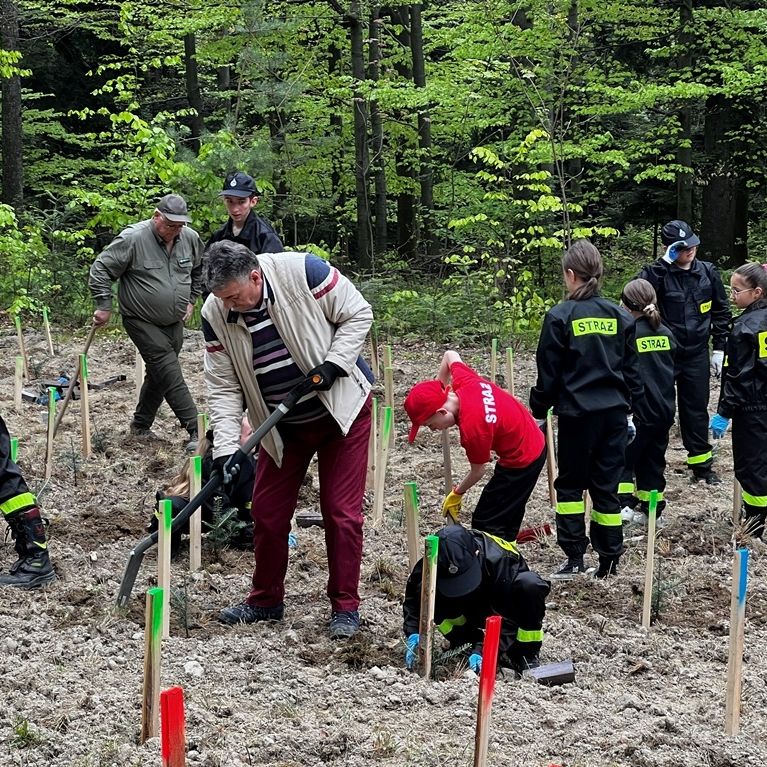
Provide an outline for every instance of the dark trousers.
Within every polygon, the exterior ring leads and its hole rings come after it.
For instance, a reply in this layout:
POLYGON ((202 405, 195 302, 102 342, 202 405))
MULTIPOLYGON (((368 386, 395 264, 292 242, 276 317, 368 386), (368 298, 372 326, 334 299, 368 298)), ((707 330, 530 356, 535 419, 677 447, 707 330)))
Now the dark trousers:
POLYGON ((146 373, 133 419, 136 426, 148 429, 153 423, 160 405, 166 400, 183 427, 193 434, 196 433, 197 408, 185 382, 178 357, 183 343, 183 323, 179 322, 168 326, 157 326, 134 317, 123 316, 122 321, 127 333, 138 349, 144 361, 146 373))
POLYGON ((735 412, 732 421, 732 444, 735 476, 742 486, 743 506, 747 524, 750 534, 759 537, 763 536, 767 511, 767 411, 735 412))
MULTIPOLYGON (((666 484, 665 474, 666 462, 666 453, 669 441, 670 425, 645 424, 636 422, 636 438, 627 446, 624 471, 621 480, 620 495, 629 485, 633 487, 632 495, 638 502, 642 510, 646 512, 649 507, 650 491, 658 490, 658 505, 656 511, 659 515, 665 507, 663 495, 666 484)), ((625 498, 621 497, 621 503, 625 504, 625 498)))
POLYGON ((527 502, 534 489, 546 458, 545 446, 541 455, 526 467, 513 469, 501 467, 496 463, 493 475, 484 488, 472 516, 472 528, 498 536, 508 541, 514 541, 520 529, 524 515, 527 502))
POLYGON ((288 562, 288 536, 300 489, 311 459, 317 453, 320 491, 320 508, 323 519, 329 571, 327 593, 333 610, 356 610, 359 605, 358 587, 362 553, 363 529, 362 505, 366 479, 368 442, 371 423, 371 402, 369 397, 346 436, 342 435, 337 423, 329 414, 319 420, 298 425, 280 425, 279 432, 284 444, 282 466, 278 466, 264 449, 259 450, 252 506, 255 564, 251 591, 246 601, 253 606, 272 607, 284 602, 284 583, 288 562))
POLYGON ((709 417, 708 413, 709 395, 710 366, 708 349, 705 347, 698 352, 678 354, 675 361, 675 377, 679 422, 683 444, 688 454, 687 465, 697 474, 710 470, 713 461, 711 444, 709 440, 709 417))
POLYGON ((36 503, 35 497, 30 491, 17 465, 10 458, 10 436, 5 422, 0 415, 0 510, 4 517, 19 511, 33 507, 36 503))
POLYGON ((591 543, 601 560, 617 561, 623 550, 622 524, 617 490, 623 469, 627 434, 626 411, 617 408, 605 411, 597 411, 581 417, 558 416, 558 476, 555 482, 557 497, 556 518, 558 543, 569 558, 582 558, 589 543, 585 527, 584 491, 589 490, 592 502, 590 527, 591 543))

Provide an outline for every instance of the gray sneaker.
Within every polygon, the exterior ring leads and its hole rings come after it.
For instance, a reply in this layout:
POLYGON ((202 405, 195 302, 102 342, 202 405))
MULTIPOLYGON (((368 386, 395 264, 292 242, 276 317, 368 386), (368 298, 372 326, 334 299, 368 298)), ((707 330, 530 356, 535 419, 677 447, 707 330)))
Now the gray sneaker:
POLYGON ((218 616, 218 620, 226 625, 247 624, 264 621, 278 621, 282 620, 284 613, 284 604, 271 607, 252 606, 246 602, 221 610, 218 616))
POLYGON ((333 611, 331 617, 329 624, 329 631, 330 637, 334 639, 349 638, 358 632, 360 625, 359 611, 333 611))
POLYGON ((588 572, 583 559, 574 559, 570 558, 560 566, 555 572, 551 573, 549 577, 554 580, 559 580, 563 581, 572 580, 580 575, 584 575, 588 572))

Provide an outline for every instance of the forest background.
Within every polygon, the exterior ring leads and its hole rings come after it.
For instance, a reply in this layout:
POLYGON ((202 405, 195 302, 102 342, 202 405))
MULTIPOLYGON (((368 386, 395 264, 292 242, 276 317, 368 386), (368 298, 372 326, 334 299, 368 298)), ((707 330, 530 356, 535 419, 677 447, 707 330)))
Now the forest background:
POLYGON ((184 195, 203 240, 226 219, 217 193, 228 170, 251 172, 264 194, 256 211, 273 221, 287 249, 312 250, 346 269, 373 303, 384 334, 462 341, 533 336, 547 307, 562 296, 559 259, 569 240, 590 235, 606 256, 609 296, 644 263, 662 253, 658 227, 673 217, 690 221, 703 240, 698 255, 728 269, 749 259, 766 260, 767 122, 767 10, 759 0, 518 0, 458 0, 405 4, 332 0, 255 0, 244 2, 149 0, 0 0, 1 47, 2 185, 0 207, 0 308, 33 315, 47 305, 58 322, 85 323, 91 311, 86 272, 99 250, 124 226, 149 216, 158 197, 171 191, 184 195))

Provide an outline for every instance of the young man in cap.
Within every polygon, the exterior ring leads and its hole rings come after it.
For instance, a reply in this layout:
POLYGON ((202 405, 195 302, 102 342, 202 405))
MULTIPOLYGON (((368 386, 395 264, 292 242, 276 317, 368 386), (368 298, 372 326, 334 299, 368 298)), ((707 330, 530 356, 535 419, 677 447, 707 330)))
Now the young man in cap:
POLYGON ((96 326, 103 326, 109 321, 112 309, 112 282, 119 280, 118 300, 123 326, 144 359, 146 374, 130 427, 131 434, 140 438, 152 438, 151 427, 164 398, 189 434, 188 451, 196 449, 197 423, 197 408, 185 382, 178 358, 182 346, 184 324, 192 315, 195 302, 201 291, 203 243, 197 233, 186 225, 190 222, 186 202, 180 195, 168 194, 160 199, 151 218, 127 227, 108 245, 91 266, 89 285, 96 307, 92 319, 96 326))
POLYGON ((650 282, 656 291, 660 312, 665 323, 671 330, 678 344, 675 360, 675 378, 680 426, 683 443, 688 454, 687 463, 695 479, 718 485, 720 481, 712 469, 713 456, 708 434, 708 414, 710 369, 720 378, 731 315, 726 293, 717 268, 711 263, 698 260, 696 256, 699 238, 685 221, 672 220, 663 227, 660 238, 667 249, 661 258, 642 269, 637 276, 650 282), (713 350, 709 361, 709 338, 713 350))
POLYGON ((470 470, 443 501, 443 514, 457 521, 462 503, 462 496, 484 476, 492 451, 498 456, 492 477, 484 488, 472 515, 472 527, 501 537, 510 541, 515 540, 521 526, 526 504, 534 488, 545 461, 545 441, 541 430, 525 407, 507 392, 479 375, 462 361, 457 352, 448 349, 443 356, 437 379, 421 382, 412 388, 403 404, 412 424, 408 441, 413 442, 421 425, 437 432, 458 425, 461 444, 470 463, 470 470))
MULTIPOLYGON (((499 664, 520 671, 539 666, 539 653, 543 638, 542 626, 545 613, 545 600, 551 585, 529 569, 515 544, 477 530, 469 530, 459 525, 447 525, 436 534, 439 538, 434 623, 449 642, 452 650, 469 644, 469 666, 478 673, 481 669, 485 621, 488 616, 496 614, 503 618, 499 651, 499 664)), ((421 585, 423 574, 423 560, 418 560, 408 580, 403 607, 403 628, 406 639, 406 666, 414 668, 420 638, 419 632, 421 585)))
POLYGON ((18 559, 10 568, 9 574, 0 575, 0 586, 12 586, 27 589, 43 585, 55 580, 56 576, 49 558, 44 524, 34 495, 30 492, 18 467, 11 457, 10 437, 4 420, 0 416, 0 510, 10 529, 14 539, 18 559))
POLYGON ((222 240, 230 240, 244 245, 257 254, 283 252, 284 248, 278 236, 270 224, 255 213, 254 209, 261 197, 252 177, 240 171, 229 174, 225 179, 223 188, 219 195, 223 200, 229 215, 228 222, 210 237, 206 247, 222 240))

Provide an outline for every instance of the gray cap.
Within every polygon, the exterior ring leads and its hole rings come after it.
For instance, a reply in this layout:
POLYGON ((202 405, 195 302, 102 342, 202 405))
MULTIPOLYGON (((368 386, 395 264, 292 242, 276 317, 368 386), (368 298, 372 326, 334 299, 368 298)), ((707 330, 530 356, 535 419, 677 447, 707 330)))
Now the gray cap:
POLYGON ((182 196, 174 194, 167 194, 161 198, 157 204, 156 208, 167 220, 177 223, 190 223, 191 219, 188 214, 187 204, 182 196))

